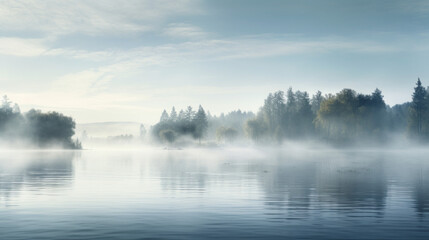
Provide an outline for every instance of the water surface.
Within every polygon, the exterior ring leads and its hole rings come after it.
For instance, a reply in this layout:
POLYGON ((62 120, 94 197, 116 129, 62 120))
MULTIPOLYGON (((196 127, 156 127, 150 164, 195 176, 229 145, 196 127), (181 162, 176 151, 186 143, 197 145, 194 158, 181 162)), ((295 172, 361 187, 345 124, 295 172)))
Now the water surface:
POLYGON ((6 151, 0 153, 0 239, 220 239, 400 239, 429 239, 429 151, 369 151, 236 149, 226 149, 211 149, 173 150, 151 149, 114 151, 110 150, 66 151, 6 151))

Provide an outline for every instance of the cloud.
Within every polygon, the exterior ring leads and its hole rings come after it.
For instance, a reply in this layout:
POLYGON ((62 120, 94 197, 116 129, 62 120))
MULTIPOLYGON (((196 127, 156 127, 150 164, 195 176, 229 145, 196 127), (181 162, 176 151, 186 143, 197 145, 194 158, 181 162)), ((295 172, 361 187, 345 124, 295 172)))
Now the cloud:
POLYGON ((204 31, 200 28, 189 24, 179 23, 175 23, 173 24, 169 24, 167 28, 165 28, 164 33, 164 35, 175 38, 187 38, 191 39, 200 38, 204 38, 209 36, 209 33, 208 33, 204 31))
POLYGON ((61 1, 51 0, 38 1, 34 0, 0 0, 0 23, 3 31, 31 33, 42 33, 52 35, 60 35, 78 33, 90 35, 98 35, 141 32, 152 30, 158 24, 169 17, 180 15, 197 14, 201 11, 198 6, 198 1, 194 0, 177 0, 173 1, 165 0, 133 0, 123 1, 107 0, 103 1, 91 0, 80 1, 72 0, 65 0, 61 1))
POLYGON ((0 38, 0 55, 8 55, 25 57, 34 56, 39 56, 41 55, 47 50, 40 39, 33 39, 13 38, 0 38))
MULTIPOLYGON (((257 35, 233 38, 215 39, 209 37, 188 39, 184 42, 145 46, 122 50, 118 49, 110 50, 93 51, 65 48, 49 48, 50 39, 34 39, 0 38, 0 55, 35 56, 55 58, 60 56, 79 60, 94 61, 88 68, 66 74, 56 79, 52 84, 52 88, 38 93, 17 94, 14 100, 22 104, 25 108, 36 107, 46 110, 56 109, 67 113, 71 109, 77 112, 79 108, 89 112, 96 110, 110 112, 104 109, 130 109, 129 116, 136 112, 151 108, 151 113, 156 109, 163 108, 171 104, 171 99, 178 105, 192 104, 194 99, 199 99, 203 105, 210 102, 215 102, 219 95, 230 96, 237 92, 243 93, 243 86, 237 87, 230 84, 227 89, 221 87, 207 86, 203 80, 190 86, 184 78, 189 76, 176 76, 168 75, 174 72, 181 72, 174 68, 178 66, 190 66, 186 69, 192 71, 193 64, 202 62, 265 58, 281 56, 293 56, 301 54, 323 54, 335 52, 348 53, 380 54, 409 50, 407 40, 383 42, 335 37, 315 39, 293 38, 286 36, 257 35), (177 86, 164 86, 156 81, 171 77, 171 83, 178 81, 177 86), (153 69, 159 72, 151 75, 153 69), (204 99, 212 99, 205 102, 204 99)), ((245 91, 255 95, 262 92, 261 99, 265 93, 273 89, 264 89, 259 86, 253 86, 245 91)), ((233 107, 250 106, 249 99, 233 107)), ((230 110, 227 104, 235 99, 231 97, 231 101, 216 104, 230 110)), ((208 78, 197 74, 193 78, 208 78)), ((216 112, 217 106, 208 106, 216 112)), ((418 49, 420 46, 413 46, 412 50, 418 49)), ((79 121, 86 121, 80 117, 79 121)))
POLYGON ((80 72, 66 75, 62 77, 54 83, 54 90, 58 92, 66 92, 73 93, 79 95, 93 94, 98 93, 104 89, 106 85, 114 76, 108 71, 96 70, 87 70, 80 72))
MULTIPOLYGON (((128 61, 139 62, 152 65, 157 64, 166 64, 177 62, 200 60, 218 60, 248 58, 258 58, 299 54, 308 54, 336 52, 363 53, 384 53, 410 50, 405 43, 391 43, 372 41, 366 41, 329 38, 331 39, 316 39, 312 40, 300 39, 291 40, 279 38, 268 39, 257 37, 245 37, 230 39, 196 39, 189 41, 178 43, 153 46, 146 46, 123 50, 88 51, 69 49, 54 49, 46 50, 43 55, 51 56, 62 55, 74 58, 98 61, 105 60, 120 62, 128 61)), ((425 49, 425 46, 413 46, 412 50, 418 50, 425 49)), ((188 36, 196 36, 199 34, 191 35, 188 36)))
POLYGON ((332 39, 326 39, 310 41, 303 41, 299 40, 295 41, 280 39, 263 39, 256 37, 248 38, 243 38, 223 40, 206 40, 187 42, 175 44, 168 44, 150 47, 144 47, 136 48, 124 51, 110 51, 92 52, 78 51, 63 49, 55 49, 43 52, 44 55, 54 56, 55 55, 65 55, 77 58, 82 58, 99 61, 103 63, 102 59, 108 58, 111 63, 82 71, 65 75, 59 79, 53 84, 56 91, 63 89, 80 94, 94 94, 98 92, 102 92, 107 86, 109 82, 121 79, 127 74, 131 72, 136 71, 141 73, 153 66, 159 66, 163 67, 174 66, 179 63, 184 64, 192 64, 193 62, 210 61, 222 61, 230 59, 238 59, 261 58, 280 56, 286 56, 300 54, 322 54, 332 52, 375 53, 381 53, 399 51, 403 50, 400 46, 364 41, 355 41, 332 39))

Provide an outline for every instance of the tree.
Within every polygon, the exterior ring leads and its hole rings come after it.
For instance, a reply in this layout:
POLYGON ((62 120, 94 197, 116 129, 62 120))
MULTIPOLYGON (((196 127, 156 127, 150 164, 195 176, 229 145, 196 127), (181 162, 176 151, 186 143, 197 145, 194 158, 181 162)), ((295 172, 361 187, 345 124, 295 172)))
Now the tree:
POLYGON ((221 127, 218 128, 216 132, 216 136, 218 141, 224 141, 231 142, 235 140, 237 138, 238 134, 237 130, 236 130, 233 128, 221 126, 221 127))
POLYGON ((317 129, 327 138, 333 140, 337 141, 341 141, 353 139, 356 135, 357 126, 356 123, 357 119, 358 103, 358 98, 356 92, 350 89, 344 89, 338 93, 334 96, 330 96, 322 102, 315 121, 317 129))
POLYGON ((409 124, 410 112, 410 108, 411 104, 410 102, 406 102, 406 103, 394 105, 392 108, 388 108, 387 110, 388 120, 387 122, 391 132, 399 133, 403 133, 407 130, 408 122, 409 124))
POLYGON ((160 122, 165 122, 169 120, 169 118, 168 114, 165 109, 164 109, 160 118, 160 122))
POLYGON ((308 93, 304 91, 304 92, 297 91, 295 94, 297 99, 297 107, 298 107, 296 112, 295 115, 296 120, 294 121, 296 124, 295 126, 297 134, 298 134, 297 137, 303 137, 313 132, 313 120, 314 116, 312 110, 308 93))
POLYGON ((173 106, 171 111, 170 114, 170 120, 173 121, 177 121, 178 116, 174 106, 173 106))
POLYGON ((316 127, 324 137, 341 143, 355 140, 359 137, 366 140, 370 139, 378 141, 384 139, 386 127, 387 115, 386 105, 381 92, 378 88, 371 94, 358 94, 354 91, 350 89, 344 89, 335 95, 328 96, 322 102, 315 121, 316 127))
POLYGON ((296 111, 296 107, 297 103, 296 102, 296 98, 295 94, 292 89, 291 87, 290 87, 287 92, 287 100, 286 107, 288 112, 294 112, 296 111))
POLYGON ((13 113, 20 114, 21 112, 19 105, 15 103, 13 107, 13 111, 12 109, 13 113))
POLYGON ((427 108, 427 105, 425 99, 427 94, 426 90, 422 85, 422 84, 419 77, 418 80, 414 89, 414 92, 412 96, 412 100, 410 110, 409 131, 411 133, 420 137, 422 136, 422 130, 424 114, 427 108))
POLYGON ((262 108, 260 113, 269 133, 271 137, 275 138, 276 132, 283 132, 282 123, 284 118, 285 112, 285 100, 283 91, 278 91, 274 93, 275 94, 270 93, 264 102, 264 106, 262 108))
POLYGON ((161 130, 159 133, 160 138, 165 142, 169 143, 170 144, 174 142, 176 138, 176 135, 174 131, 169 129, 165 129, 167 130, 161 130))
POLYGON ((43 113, 39 111, 32 109, 25 116, 29 126, 30 131, 30 135, 35 143, 37 143, 42 146, 53 144, 58 144, 62 145, 66 147, 76 148, 77 147, 71 138, 74 134, 75 124, 74 120, 70 117, 64 116, 63 114, 56 112, 43 113))
POLYGON ((184 113, 184 118, 188 123, 192 122, 193 119, 195 115, 195 110, 194 112, 191 106, 188 106, 185 112, 184 113))
POLYGON ((205 134, 207 130, 208 126, 208 122, 206 114, 202 106, 200 105, 198 110, 193 119, 193 121, 195 125, 195 130, 194 134, 193 134, 195 138, 199 139, 200 144, 201 143, 201 139, 205 134))
POLYGON ((263 140, 261 139, 265 136, 267 127, 266 126, 264 122, 259 118, 253 118, 255 119, 250 119, 246 122, 245 126, 245 130, 248 136, 253 140, 257 142, 263 140))
POLYGON ((297 123, 297 119, 296 119, 295 115, 297 111, 297 102, 295 94, 292 89, 293 88, 289 88, 287 92, 287 98, 285 114, 283 124, 284 122, 284 127, 286 134, 289 138, 292 138, 296 136, 296 129, 295 127, 297 123))
POLYGON ((2 109, 5 111, 12 111, 11 103, 12 105, 12 103, 7 96, 8 95, 4 95, 2 99, 2 109))
POLYGON ((312 96, 311 103, 311 109, 313 113, 314 114, 316 115, 320 108, 320 106, 324 98, 321 91, 317 91, 317 93, 312 96))

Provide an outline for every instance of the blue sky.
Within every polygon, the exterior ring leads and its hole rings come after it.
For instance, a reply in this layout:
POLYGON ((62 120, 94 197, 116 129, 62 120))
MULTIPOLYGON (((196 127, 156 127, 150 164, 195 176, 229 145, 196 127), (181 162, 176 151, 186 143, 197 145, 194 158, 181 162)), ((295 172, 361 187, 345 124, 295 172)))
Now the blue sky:
POLYGON ((312 94, 320 89, 323 93, 334 93, 344 88, 351 88, 368 94, 378 87, 382 90, 389 105, 409 101, 416 80, 419 76, 425 85, 429 85, 429 1, 283 1, 227 0, 205 1, 194 0, 84 1, 6 1, 0 2, 0 94, 6 94, 25 111, 33 107, 48 111, 56 110, 72 116, 80 123, 104 121, 136 121, 150 124, 157 121, 163 109, 202 105, 214 114, 239 109, 256 111, 270 91, 285 90, 291 86, 296 90, 305 90, 312 94))

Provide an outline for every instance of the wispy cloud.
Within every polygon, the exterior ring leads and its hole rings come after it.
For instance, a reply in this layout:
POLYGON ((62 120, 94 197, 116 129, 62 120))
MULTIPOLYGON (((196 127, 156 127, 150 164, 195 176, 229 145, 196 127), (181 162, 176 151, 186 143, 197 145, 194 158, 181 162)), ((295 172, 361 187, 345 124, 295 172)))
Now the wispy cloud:
POLYGON ((173 16, 200 13, 197 0, 178 0, 174 1, 162 0, 137 0, 121 1, 107 0, 103 1, 89 0, 84 1, 66 0, 62 1, 50 0, 39 1, 33 0, 21 1, 23 0, 2 0, 0 3, 0 23, 3 31, 34 33, 45 33, 51 35, 59 35, 77 33, 92 35, 109 34, 117 34, 127 32, 142 32, 150 30, 167 18, 173 16))
POLYGON ((146 65, 169 64, 174 62, 219 60, 247 58, 260 58, 278 56, 285 56, 299 54, 320 54, 334 52, 361 53, 379 53, 398 52, 406 50, 417 50, 426 49, 425 46, 413 46, 412 48, 405 42, 393 42, 389 43, 363 40, 338 39, 334 38, 307 40, 303 39, 297 39, 293 40, 276 38, 272 39, 265 39, 258 37, 241 37, 243 38, 225 39, 203 39, 173 44, 166 44, 154 46, 147 46, 124 50, 98 51, 93 52, 89 51, 82 51, 70 49, 53 49, 42 53, 45 55, 63 55, 75 58, 79 58, 97 61, 98 60, 107 59, 119 62, 133 62, 137 64, 141 63, 146 65))
POLYGON ((163 45, 151 47, 144 47, 136 48, 124 51, 108 51, 94 52, 78 51, 63 49, 55 49, 47 51, 39 51, 44 55, 64 55, 77 58, 83 58, 91 60, 100 61, 101 66, 74 73, 67 74, 56 81, 54 84, 54 90, 65 89, 69 92, 73 92, 81 94, 94 94, 103 91, 111 81, 119 80, 126 73, 152 66, 173 66, 178 63, 188 63, 206 61, 222 61, 228 59, 238 59, 263 58, 277 56, 284 56, 300 54, 321 54, 333 52, 380 53, 402 51, 402 46, 377 43, 377 42, 331 39, 325 39, 309 41, 296 40, 298 41, 275 39, 268 40, 266 39, 246 38, 219 40, 205 40, 163 45), (108 58, 111 63, 103 65, 102 59, 108 58))
POLYGON ((200 28, 196 26, 188 24, 180 23, 172 23, 174 24, 170 24, 166 27, 164 31, 164 35, 175 38, 180 38, 195 39, 208 37, 210 35, 209 33, 204 31, 200 28))
POLYGON ((8 55, 25 57, 34 56, 38 56, 43 55, 46 50, 47 52, 47 48, 43 45, 43 41, 39 39, 34 39, 14 38, 0 38, 0 55, 8 55))

